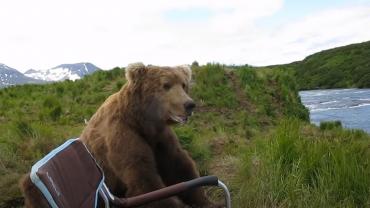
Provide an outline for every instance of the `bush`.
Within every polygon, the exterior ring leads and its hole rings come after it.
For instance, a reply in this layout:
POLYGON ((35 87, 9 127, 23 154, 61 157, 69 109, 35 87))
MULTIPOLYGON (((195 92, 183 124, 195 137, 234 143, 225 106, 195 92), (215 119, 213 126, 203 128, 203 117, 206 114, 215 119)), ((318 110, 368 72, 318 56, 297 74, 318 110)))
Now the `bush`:
POLYGON ((60 104, 57 98, 52 96, 48 96, 50 97, 46 97, 43 103, 43 106, 47 108, 52 108, 56 106, 60 105, 60 104))
POLYGON ((197 68, 199 67, 199 63, 197 61, 193 61, 191 65, 191 67, 192 69, 197 68))
POLYGON ((121 80, 120 80, 116 82, 116 89, 119 90, 121 89, 124 84, 125 83, 121 80))
POLYGON ((56 88, 56 92, 58 96, 63 96, 64 92, 64 88, 63 85, 58 85, 56 88))
POLYGON ((62 113, 62 108, 59 104, 59 106, 55 106, 54 108, 50 110, 49 115, 52 120, 55 121, 59 119, 62 113))
POLYGON ((46 98, 43 103, 43 108, 39 110, 39 119, 44 121, 49 119, 53 121, 57 121, 60 117, 62 114, 62 107, 59 101, 56 97, 50 96, 46 98))
POLYGON ((337 120, 338 121, 329 121, 321 122, 320 125, 320 129, 323 130, 330 130, 338 128, 342 128, 342 124, 341 121, 337 120))

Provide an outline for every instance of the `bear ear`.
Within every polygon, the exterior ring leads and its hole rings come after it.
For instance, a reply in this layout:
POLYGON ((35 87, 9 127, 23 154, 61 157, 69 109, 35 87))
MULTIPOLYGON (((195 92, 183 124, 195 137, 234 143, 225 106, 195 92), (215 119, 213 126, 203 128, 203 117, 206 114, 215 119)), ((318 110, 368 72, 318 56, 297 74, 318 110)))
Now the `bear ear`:
POLYGON ((186 77, 186 78, 189 82, 191 81, 192 73, 191 68, 187 65, 182 65, 178 67, 181 71, 186 77))
POLYGON ((143 63, 139 62, 138 63, 134 63, 130 64, 127 66, 125 75, 127 80, 132 82, 138 78, 139 75, 143 73, 145 69, 145 65, 143 63))

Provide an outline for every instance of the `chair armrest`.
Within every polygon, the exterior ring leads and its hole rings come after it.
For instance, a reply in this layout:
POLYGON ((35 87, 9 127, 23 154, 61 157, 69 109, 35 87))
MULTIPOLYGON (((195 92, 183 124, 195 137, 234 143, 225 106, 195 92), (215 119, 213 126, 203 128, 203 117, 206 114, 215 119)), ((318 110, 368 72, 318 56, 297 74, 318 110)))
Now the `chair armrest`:
POLYGON ((204 176, 191 180, 172 185, 167 187, 137 196, 126 198, 121 198, 113 197, 112 203, 117 206, 122 207, 133 207, 142 205, 147 204, 151 202, 156 201, 173 196, 180 194, 182 192, 189 190, 193 188, 204 186, 219 186, 218 179, 216 176, 204 176))

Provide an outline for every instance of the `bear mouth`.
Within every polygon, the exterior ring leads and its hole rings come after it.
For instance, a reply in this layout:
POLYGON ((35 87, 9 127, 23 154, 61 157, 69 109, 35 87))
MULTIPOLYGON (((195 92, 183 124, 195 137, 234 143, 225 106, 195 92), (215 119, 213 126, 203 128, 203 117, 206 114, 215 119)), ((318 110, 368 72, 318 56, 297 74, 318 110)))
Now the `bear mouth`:
POLYGON ((171 120, 176 123, 185 124, 187 122, 188 118, 187 116, 176 116, 172 115, 171 117, 170 115, 170 120, 171 120))

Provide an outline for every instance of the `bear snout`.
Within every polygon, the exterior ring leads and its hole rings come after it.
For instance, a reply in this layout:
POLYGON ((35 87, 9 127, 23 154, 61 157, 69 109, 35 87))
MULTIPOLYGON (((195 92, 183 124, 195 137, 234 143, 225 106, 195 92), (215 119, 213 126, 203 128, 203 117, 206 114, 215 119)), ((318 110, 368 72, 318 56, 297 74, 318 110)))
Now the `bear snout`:
POLYGON ((185 110, 188 115, 191 115, 193 111, 196 106, 197 105, 193 102, 195 101, 190 100, 192 101, 189 101, 185 102, 184 106, 185 110))

